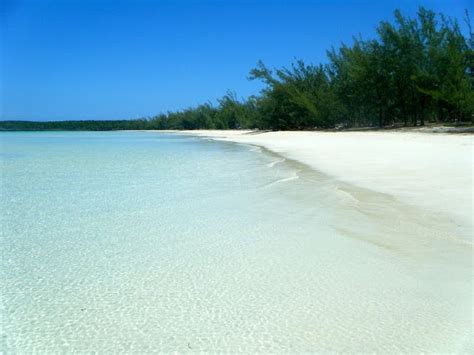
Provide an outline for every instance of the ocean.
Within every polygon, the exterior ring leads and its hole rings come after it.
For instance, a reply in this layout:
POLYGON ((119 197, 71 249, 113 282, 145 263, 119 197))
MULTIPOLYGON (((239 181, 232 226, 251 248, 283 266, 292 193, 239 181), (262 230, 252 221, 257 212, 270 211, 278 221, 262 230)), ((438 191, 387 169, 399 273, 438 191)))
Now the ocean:
POLYGON ((254 146, 214 141, 185 135, 150 132, 0 132, 1 182, 1 265, 0 269, 1 313, 0 351, 7 353, 56 352, 294 352, 329 351, 364 352, 455 351, 464 347, 470 332, 469 293, 465 286, 472 274, 466 271, 470 251, 438 237, 423 249, 433 232, 414 220, 381 217, 387 210, 399 217, 397 206, 387 197, 345 185, 302 165, 254 146), (450 259, 450 250, 437 251, 447 244, 461 259, 457 262, 450 259))

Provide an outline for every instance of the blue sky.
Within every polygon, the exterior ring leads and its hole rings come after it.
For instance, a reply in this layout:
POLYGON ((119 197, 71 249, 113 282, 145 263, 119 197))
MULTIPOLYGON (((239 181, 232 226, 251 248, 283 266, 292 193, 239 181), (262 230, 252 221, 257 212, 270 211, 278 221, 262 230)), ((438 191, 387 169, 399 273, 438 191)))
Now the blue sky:
POLYGON ((260 58, 270 66, 287 65, 296 58, 315 63, 326 61, 326 50, 343 42, 350 42, 353 35, 359 34, 367 38, 373 37, 376 24, 383 19, 391 19, 394 8, 400 8, 404 14, 414 15, 420 5, 462 20, 465 8, 473 12, 469 0, 454 0, 420 1, 415 0, 343 1, 295 1, 203 0, 199 1, 103 0, 35 0, 23 1, 1 0, 0 61, 1 68, 0 119, 30 120, 101 119, 136 118, 192 106, 209 100, 213 102, 231 88, 242 98, 259 92, 260 84, 246 80, 249 71, 260 58))

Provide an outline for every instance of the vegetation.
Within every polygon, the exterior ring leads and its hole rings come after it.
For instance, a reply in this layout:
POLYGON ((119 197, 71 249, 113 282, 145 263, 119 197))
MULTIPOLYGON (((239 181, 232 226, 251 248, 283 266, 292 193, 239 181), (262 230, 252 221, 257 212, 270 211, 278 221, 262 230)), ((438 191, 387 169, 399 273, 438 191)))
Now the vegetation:
POLYGON ((445 123, 468 122, 472 123, 474 112, 474 40, 467 11, 466 20, 469 31, 468 38, 464 37, 457 21, 420 7, 417 18, 404 17, 397 9, 394 23, 382 21, 377 28, 377 38, 368 40, 355 37, 351 45, 344 44, 339 48, 328 51, 328 63, 315 65, 297 61, 288 68, 270 69, 260 62, 250 72, 250 80, 261 80, 266 85, 260 94, 241 101, 233 92, 229 92, 214 105, 208 103, 181 111, 162 114, 152 118, 127 121, 89 121, 33 122, 8 121, 0 122, 0 129, 7 130, 23 129, 28 130, 62 129, 69 130, 160 129, 226 129, 253 128, 278 130, 347 127, 378 127, 398 125, 423 125, 427 122, 445 123))
POLYGON ((99 131, 122 130, 129 130, 148 129, 149 121, 145 119, 141 119, 137 120, 121 120, 99 121, 50 121, 46 122, 34 121, 0 121, 0 130, 16 130, 31 131, 46 130, 85 131, 99 131))

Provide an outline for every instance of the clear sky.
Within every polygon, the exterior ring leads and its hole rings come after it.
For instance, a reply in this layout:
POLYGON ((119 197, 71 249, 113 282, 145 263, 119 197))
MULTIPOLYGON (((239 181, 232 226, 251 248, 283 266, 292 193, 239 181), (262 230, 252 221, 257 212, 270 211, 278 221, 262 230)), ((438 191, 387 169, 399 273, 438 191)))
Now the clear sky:
POLYGON ((373 37, 376 24, 383 19, 392 19, 393 10, 398 7, 406 14, 413 16, 420 5, 462 20, 464 9, 473 10, 470 0, 386 0, 370 1, 340 0, 313 1, 185 0, 165 1, 137 0, 133 1, 113 0, 1 0, 0 32, 0 62, 1 68, 0 119, 29 120, 100 119, 136 118, 188 107, 209 100, 213 102, 229 89, 236 91, 240 98, 259 92, 260 84, 246 80, 249 71, 260 58, 270 66, 287 65, 297 57, 315 63, 326 61, 326 50, 343 42, 350 42, 352 36, 360 33, 365 38, 373 37))

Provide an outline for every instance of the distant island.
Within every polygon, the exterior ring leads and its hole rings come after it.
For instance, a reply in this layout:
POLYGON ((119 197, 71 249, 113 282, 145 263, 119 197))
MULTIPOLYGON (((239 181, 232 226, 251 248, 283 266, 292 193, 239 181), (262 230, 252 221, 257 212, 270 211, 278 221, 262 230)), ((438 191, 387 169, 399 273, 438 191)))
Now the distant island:
POLYGON ((466 39, 457 20, 420 7, 416 18, 408 18, 396 10, 394 22, 381 21, 377 28, 377 39, 366 39, 355 37, 352 45, 343 44, 337 49, 333 48, 328 51, 328 63, 315 65, 298 60, 289 67, 270 69, 261 61, 250 71, 249 80, 261 80, 266 85, 259 95, 242 100, 231 90, 219 100, 217 105, 207 103, 180 111, 163 113, 156 116, 132 120, 92 121, 64 121, 46 122, 24 121, 0 121, 0 130, 6 131, 25 130, 145 130, 242 129, 297 130, 366 127, 422 126, 426 123, 450 124, 459 123, 472 124, 474 115, 474 38, 467 10, 465 19, 469 32, 466 39))

